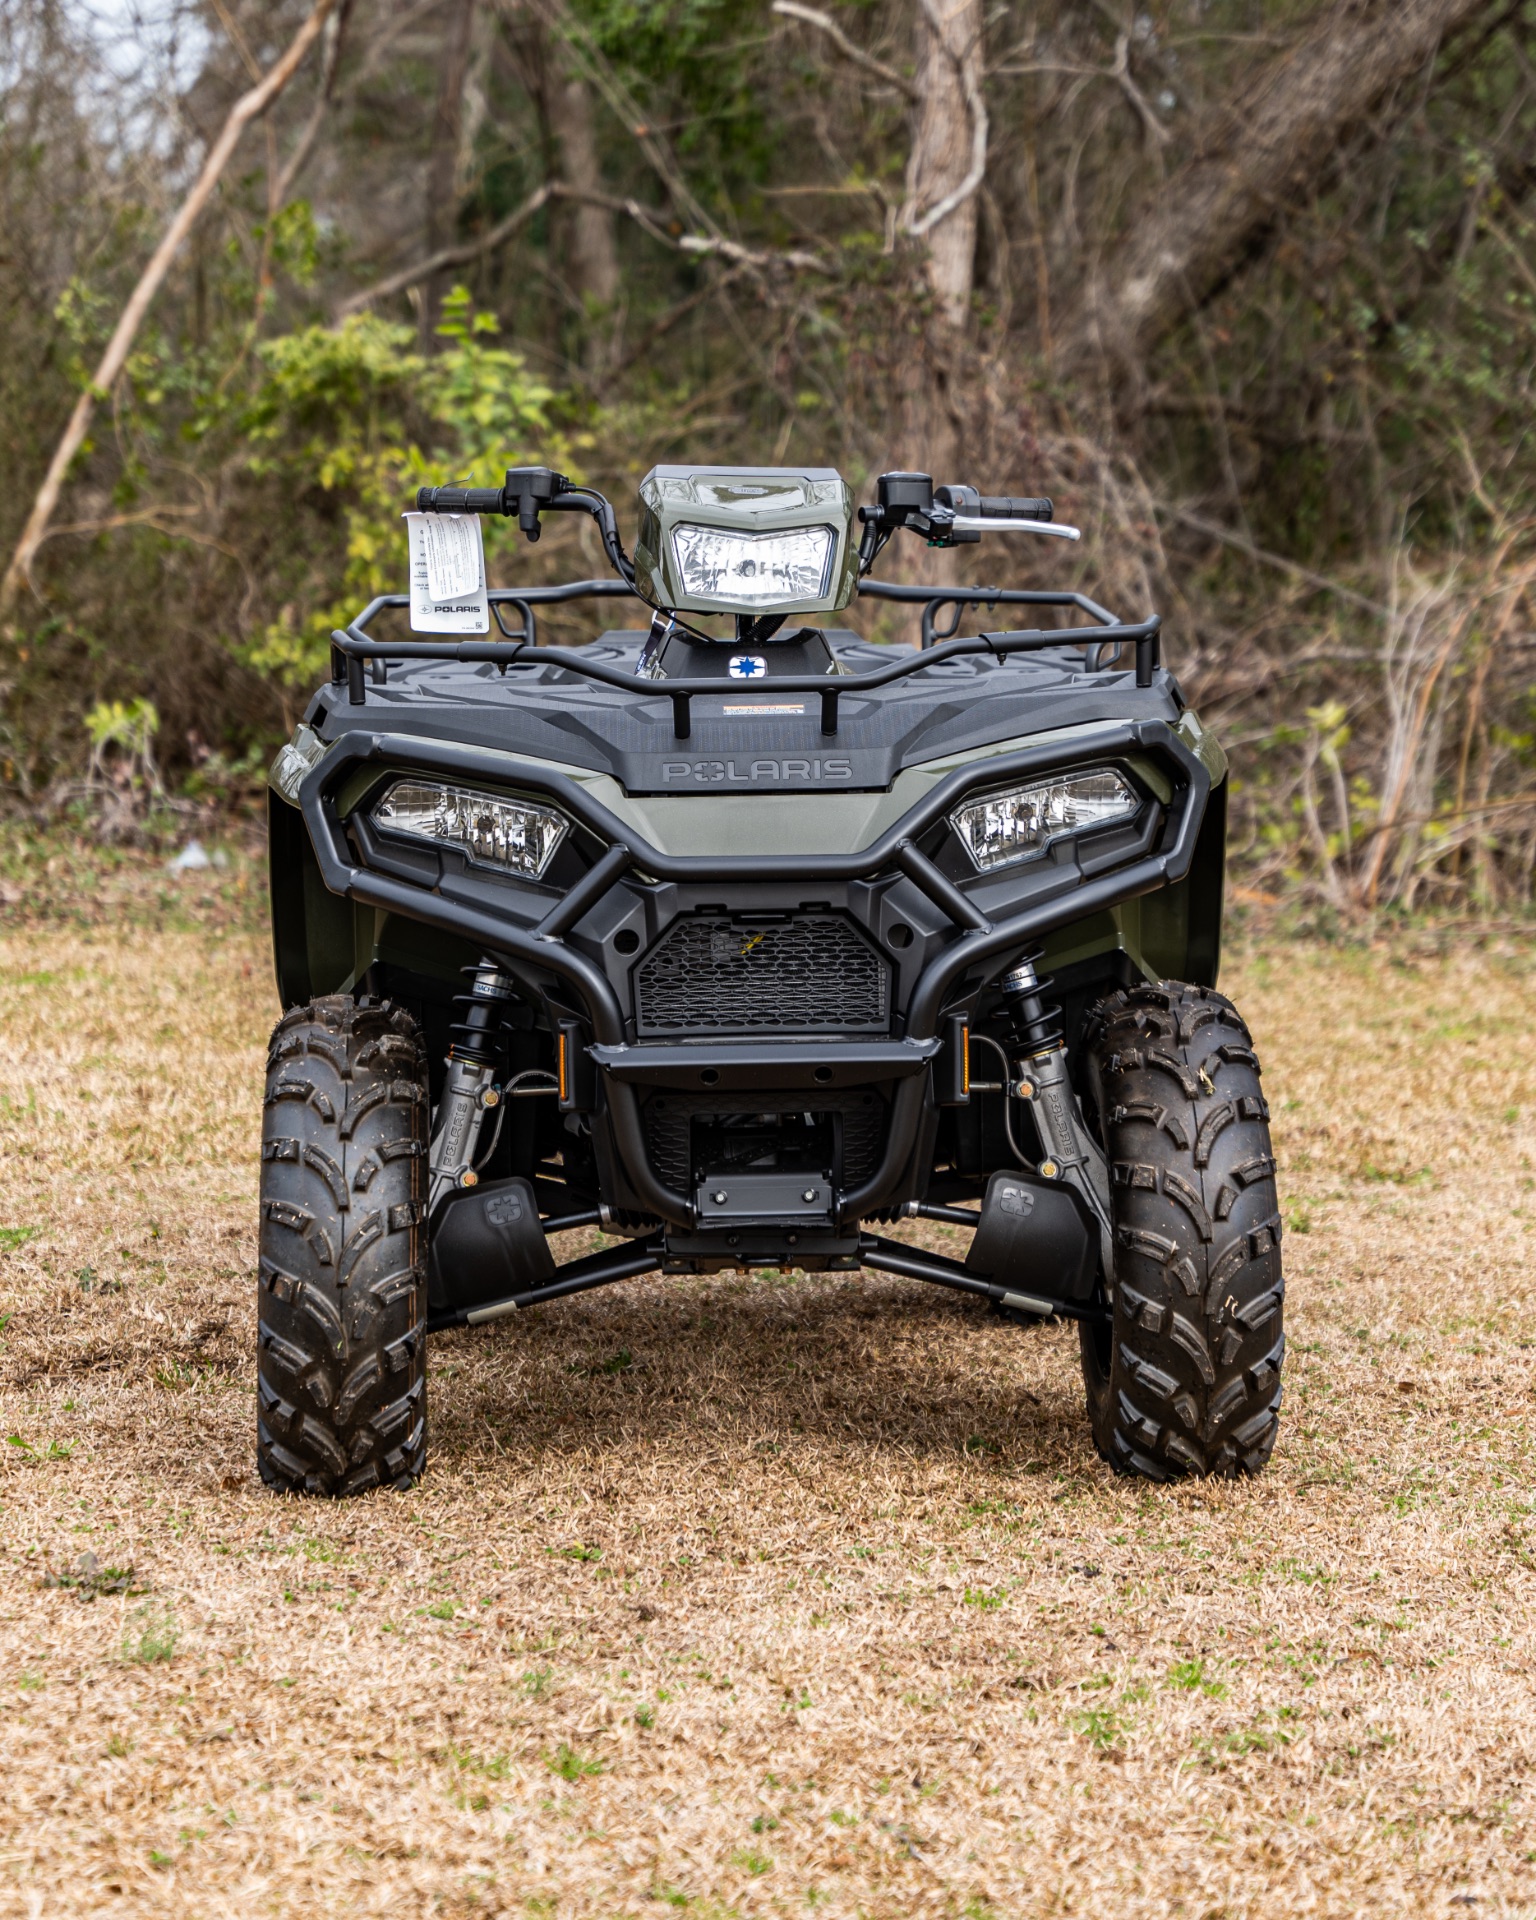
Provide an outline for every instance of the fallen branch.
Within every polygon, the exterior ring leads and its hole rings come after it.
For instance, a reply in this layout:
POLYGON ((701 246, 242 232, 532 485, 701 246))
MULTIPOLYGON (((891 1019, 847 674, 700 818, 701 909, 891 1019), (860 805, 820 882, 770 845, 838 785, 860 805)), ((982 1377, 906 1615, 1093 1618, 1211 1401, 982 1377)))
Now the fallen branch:
POLYGON ((51 521, 67 471, 85 440, 97 401, 112 389, 125 364, 137 332, 177 252, 213 192, 247 126, 262 115, 288 84, 321 30, 336 0, 319 0, 284 54, 258 84, 237 100, 196 181, 131 294, 91 380, 80 395, 45 476, 0 587, 0 615, 8 608, 23 580, 29 578, 30 565, 51 521))

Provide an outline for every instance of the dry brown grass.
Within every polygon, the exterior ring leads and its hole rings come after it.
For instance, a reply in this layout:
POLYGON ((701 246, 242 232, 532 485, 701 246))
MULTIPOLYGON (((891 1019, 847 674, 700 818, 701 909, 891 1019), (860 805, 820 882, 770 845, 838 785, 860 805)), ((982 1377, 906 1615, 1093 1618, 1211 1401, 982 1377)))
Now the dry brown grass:
POLYGON ((201 928, 13 923, 0 938, 0 1226, 37 1232, 0 1256, 0 1538, 0 1913, 255 1914, 837 1915, 1529 1913, 1536 1909, 1533 1761, 1532 1155, 1536 1148, 1535 981, 1524 958, 1461 947, 1443 956, 1274 948, 1229 970, 1268 1063, 1289 1209, 1291 1357, 1281 1446, 1259 1484, 1158 1490, 1114 1479, 1091 1455, 1071 1331, 1018 1332, 920 1286, 874 1277, 638 1282, 433 1348, 431 1469, 419 1491, 337 1506, 277 1501, 253 1481, 252 1283, 259 1067, 274 1003, 261 939, 211 914, 201 928), (87 1554, 134 1577, 127 1593, 47 1584, 87 1554))

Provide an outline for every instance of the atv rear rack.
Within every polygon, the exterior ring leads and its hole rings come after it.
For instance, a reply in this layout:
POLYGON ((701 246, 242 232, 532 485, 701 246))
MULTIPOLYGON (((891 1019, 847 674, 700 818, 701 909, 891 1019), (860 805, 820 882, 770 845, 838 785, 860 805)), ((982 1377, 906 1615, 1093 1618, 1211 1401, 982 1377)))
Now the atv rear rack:
MULTIPOLYGON (((864 580, 859 587, 861 597, 922 605, 921 647, 869 672, 836 676, 786 675, 773 677, 775 692, 818 694, 823 735, 837 735, 840 698, 884 686, 943 661, 962 656, 1004 656, 1076 646, 1086 649, 1085 669, 1098 672, 1124 645, 1135 647, 1137 687, 1150 688, 1160 655, 1160 616, 1126 624, 1080 593, 986 587, 934 588, 864 580), (936 632, 938 613, 953 608, 948 634, 953 634, 966 606, 1070 607, 1088 615, 1098 625, 992 633, 954 640, 936 632)), ((377 640, 366 629, 379 613, 409 606, 407 594, 378 595, 345 629, 332 630, 331 683, 347 685, 350 705, 366 704, 365 664, 371 664, 376 685, 386 683, 389 663, 431 660, 495 664, 502 672, 528 662, 528 649, 536 649, 539 664, 550 664, 652 700, 663 694, 672 701, 674 738, 690 738, 692 697, 721 693, 719 679, 691 678, 657 681, 591 658, 578 649, 538 646, 535 607, 585 598, 641 598, 633 587, 620 580, 595 579, 537 588, 492 590, 487 597, 503 638, 480 640, 377 640), (507 627, 501 608, 518 608, 521 628, 507 627)))

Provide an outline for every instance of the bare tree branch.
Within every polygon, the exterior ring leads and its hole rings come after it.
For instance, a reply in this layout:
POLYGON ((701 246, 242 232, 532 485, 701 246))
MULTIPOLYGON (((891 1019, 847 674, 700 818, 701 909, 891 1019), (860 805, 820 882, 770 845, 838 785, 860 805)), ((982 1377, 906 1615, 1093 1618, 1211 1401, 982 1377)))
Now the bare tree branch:
MULTIPOLYGON (((566 38, 573 62, 607 102, 682 211, 689 219, 715 237, 723 237, 716 222, 694 194, 654 133, 641 110, 585 27, 577 20, 563 0, 527 0, 542 9, 566 38)), ((509 22, 516 16, 520 0, 495 0, 499 12, 509 22)))
POLYGON ((337 318, 342 319, 379 300, 409 288, 449 268, 471 262, 494 250, 521 230, 545 204, 557 195, 558 182, 546 182, 537 187, 515 210, 473 239, 438 250, 345 299, 336 309, 337 318))
POLYGON ((10 606, 51 520, 67 470, 84 442, 98 398, 110 391, 123 368, 139 328, 177 252, 216 187, 247 125, 261 116, 286 87, 320 33, 336 0, 319 0, 282 56, 258 84, 237 100, 198 177, 134 289, 89 384, 80 395, 42 483, 0 587, 0 614, 10 606))
POLYGON ((279 208, 284 205, 313 148, 333 101, 347 22, 354 0, 339 0, 325 27, 322 75, 314 107, 278 180, 273 196, 279 208))
POLYGON ((740 265, 760 269, 786 268, 830 276, 835 270, 817 255, 800 250, 768 251, 753 249, 724 239, 686 234, 674 243, 680 251, 699 256, 720 256, 740 265))
POLYGON ((740 266, 765 271, 784 269, 830 275, 836 270, 818 255, 798 250, 772 251, 755 250, 715 235, 673 234, 662 225, 655 212, 631 198, 579 188, 568 182, 551 180, 537 188, 513 212, 474 239, 437 251, 350 296, 336 308, 339 320, 378 300, 399 292, 453 266, 463 265, 493 251, 527 225, 541 207, 556 199, 599 207, 634 221, 657 242, 675 251, 699 257, 718 256, 740 266))
POLYGON ((915 81, 870 54, 853 42, 827 14, 797 0, 773 0, 771 12, 807 23, 825 35, 846 59, 901 92, 914 103, 922 98, 921 90, 915 81))
POLYGON ((1129 64, 1130 36, 1122 32, 1117 36, 1114 61, 1110 71, 1140 119, 1147 136, 1157 146, 1166 147, 1173 137, 1156 115, 1131 74, 1129 64))

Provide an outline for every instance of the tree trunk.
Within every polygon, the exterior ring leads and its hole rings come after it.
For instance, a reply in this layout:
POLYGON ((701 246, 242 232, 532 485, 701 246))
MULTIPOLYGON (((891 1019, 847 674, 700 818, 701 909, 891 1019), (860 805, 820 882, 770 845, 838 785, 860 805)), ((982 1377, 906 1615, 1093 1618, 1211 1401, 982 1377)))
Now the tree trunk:
MULTIPOLYGON (((452 0, 445 19, 438 94, 433 119, 426 185, 425 229, 427 254, 436 253, 452 239, 457 225, 459 141, 464 89, 469 67, 475 0, 452 0)), ((424 344, 429 340, 437 322, 447 283, 436 276, 424 286, 420 328, 424 344)))
MULTIPOLYGON (((937 308, 932 320, 901 339, 892 375, 899 396, 896 465, 930 473, 939 484, 970 481, 962 471, 961 394, 955 389, 973 292, 980 163, 985 159, 987 126, 980 98, 983 17, 981 0, 918 0, 915 24, 915 77, 918 93, 902 224, 927 245, 926 274, 937 308)), ((961 554, 921 549, 909 539, 896 564, 906 577, 930 584, 952 583, 959 578, 961 554)))
MULTIPOLYGON (((591 370, 598 373, 612 363, 616 345, 615 307, 620 294, 621 282, 613 213, 603 206, 579 201, 574 204, 570 226, 568 280, 586 310, 586 361, 591 370)), ((559 133, 566 179, 580 192, 600 194, 604 189, 594 124, 592 94, 586 79, 569 70, 561 92, 559 133)))
POLYGON ((1216 117, 1194 158, 1159 189, 1155 205, 1108 272, 1092 286, 1065 341, 1067 361, 1080 367, 1100 355, 1123 369, 1132 368, 1158 341, 1218 292, 1260 243, 1285 208, 1313 190, 1334 164, 1341 140, 1389 94, 1432 61, 1444 39, 1477 16, 1492 12, 1499 0, 1337 0, 1302 43, 1273 62, 1216 117))
MULTIPOLYGON (((979 100, 983 21, 981 0, 919 0, 916 18, 915 76, 920 95, 907 175, 907 224, 928 241, 928 277, 945 320, 953 327, 965 328, 973 288, 978 202, 974 184, 965 192, 975 158, 978 128, 973 103, 979 100), (927 222, 947 199, 959 195, 958 202, 927 226, 927 222)), ((981 152, 985 152, 985 119, 981 123, 981 152)))
MULTIPOLYGON (((613 214, 604 207, 578 202, 573 223, 570 270, 571 285, 582 296, 607 307, 616 299, 621 285, 613 214)), ((604 192, 593 121, 592 96, 585 79, 573 74, 566 79, 562 92, 560 136, 567 180, 579 191, 596 194, 604 192)))

